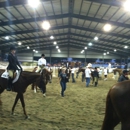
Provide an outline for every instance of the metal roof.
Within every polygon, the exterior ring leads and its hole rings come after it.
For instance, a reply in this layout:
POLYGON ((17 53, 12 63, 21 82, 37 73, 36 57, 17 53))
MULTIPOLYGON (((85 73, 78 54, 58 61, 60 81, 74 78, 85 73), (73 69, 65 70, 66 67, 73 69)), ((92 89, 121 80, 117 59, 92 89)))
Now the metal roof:
POLYGON ((42 0, 39 6, 35 9, 29 6, 27 0, 0 0, 0 50, 8 51, 11 44, 16 45, 18 51, 28 51, 26 46, 30 46, 31 49, 35 49, 39 50, 46 49, 51 49, 55 48, 52 41, 57 41, 59 47, 61 48, 70 47, 77 48, 82 51, 86 45, 88 47, 88 51, 101 52, 109 51, 111 55, 112 54, 121 56, 128 57, 130 53, 130 42, 129 38, 130 32, 130 12, 124 11, 123 4, 124 0, 42 0), (43 30, 41 25, 44 20, 48 20, 51 26, 51 28, 47 31, 43 30), (107 23, 112 24, 112 30, 109 32, 104 32, 103 27, 107 23), (94 41, 95 36, 99 37, 99 41, 94 41), (93 43, 93 46, 88 46, 89 41, 93 43), (52 35, 56 38, 53 40, 51 40, 50 37, 52 35), (20 47, 17 42, 21 42, 22 44, 20 47), (5 39, 6 36, 10 36, 8 40, 5 39), (129 47, 126 49, 123 47, 127 45, 129 47), (114 50, 115 49, 118 51, 114 52, 114 50))

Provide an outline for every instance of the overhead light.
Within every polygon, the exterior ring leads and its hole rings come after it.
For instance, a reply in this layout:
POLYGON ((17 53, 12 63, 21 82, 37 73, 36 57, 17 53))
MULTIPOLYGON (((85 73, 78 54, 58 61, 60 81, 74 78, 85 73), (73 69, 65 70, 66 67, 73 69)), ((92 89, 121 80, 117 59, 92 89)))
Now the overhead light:
POLYGON ((106 31, 107 32, 111 30, 112 26, 110 24, 106 24, 103 28, 105 32, 106 31))
POLYGON ((22 43, 20 42, 18 42, 18 45, 22 45, 22 43))
POLYGON ((28 3, 31 7, 36 8, 37 8, 40 3, 40 0, 28 0, 28 3))
POLYGON ((37 53, 38 53, 38 51, 34 51, 37 53))
POLYGON ((57 50, 59 47, 60 46, 56 46, 57 50))
POLYGON ((97 35, 95 38, 94 36, 94 40, 97 41, 98 39, 97 35))
POLYGON ((58 43, 56 41, 52 44, 56 45, 58 43))
POLYGON ((109 54, 109 52, 106 53, 109 54))
POLYGON ((59 48, 58 51, 59 52, 61 52, 59 48))
POLYGON ((54 39, 54 36, 50 36, 50 39, 54 39))
POLYGON ((8 40, 9 40, 9 36, 6 36, 5 39, 8 40))
POLYGON ((29 45, 28 47, 27 45, 27 49, 30 49, 29 45))
POLYGON ((85 51, 83 50, 80 52, 83 53, 85 51))
POLYGON ((124 6, 124 7, 126 11, 130 11, 130 0, 126 0, 126 1, 123 6, 124 6))
POLYGON ((105 55, 106 55, 106 53, 102 54, 105 55))
POLYGON ((42 26, 44 30, 49 30, 50 26, 50 23, 47 21, 43 21, 42 26))
POLYGON ((114 49, 115 52, 118 50, 114 49))
POLYGON ((128 46, 124 46, 125 49, 129 47, 128 46))
POLYGON ((87 49, 87 47, 83 48, 86 49, 87 49))
POLYGON ((92 45, 91 41, 90 43, 88 43, 89 46, 93 46, 92 45))
POLYGON ((33 49, 33 53, 34 52, 37 50, 33 49))

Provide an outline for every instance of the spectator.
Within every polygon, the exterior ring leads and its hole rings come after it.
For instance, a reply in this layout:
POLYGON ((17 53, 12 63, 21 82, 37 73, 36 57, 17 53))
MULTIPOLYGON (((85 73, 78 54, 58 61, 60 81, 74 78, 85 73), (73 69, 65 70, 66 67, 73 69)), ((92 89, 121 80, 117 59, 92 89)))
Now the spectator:
POLYGON ((118 82, 123 82, 121 81, 129 80, 128 73, 130 71, 124 70, 123 71, 123 72, 121 76, 119 77, 118 82))

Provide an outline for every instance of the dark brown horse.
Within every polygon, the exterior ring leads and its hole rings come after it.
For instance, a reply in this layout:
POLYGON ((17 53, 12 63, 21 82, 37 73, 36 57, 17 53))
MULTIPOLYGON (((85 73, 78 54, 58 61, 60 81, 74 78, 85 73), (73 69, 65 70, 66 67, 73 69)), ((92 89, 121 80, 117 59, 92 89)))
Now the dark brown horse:
POLYGON ((116 84, 109 90, 106 101, 106 106, 105 117, 103 123, 102 129, 100 130, 114 130, 114 128, 120 121, 121 123, 121 130, 130 130, 130 80, 126 81, 124 81, 116 84))
MULTIPOLYGON (((44 87, 39 85, 42 85, 39 83, 42 83, 40 82, 44 83, 43 85, 45 85, 46 81, 47 83, 45 76, 45 72, 44 72, 41 74, 33 72, 31 72, 23 71, 20 76, 17 82, 13 84, 13 91, 16 92, 17 92, 17 93, 14 104, 12 108, 12 115, 14 112, 14 110, 17 103, 19 99, 20 99, 23 109, 24 114, 27 119, 28 117, 25 109, 25 105, 23 93, 25 92, 27 88, 31 83, 36 82, 39 87, 44 87)), ((8 83, 7 79, 1 78, 1 74, 6 70, 0 70, 0 94, 5 90, 8 84, 8 83)))

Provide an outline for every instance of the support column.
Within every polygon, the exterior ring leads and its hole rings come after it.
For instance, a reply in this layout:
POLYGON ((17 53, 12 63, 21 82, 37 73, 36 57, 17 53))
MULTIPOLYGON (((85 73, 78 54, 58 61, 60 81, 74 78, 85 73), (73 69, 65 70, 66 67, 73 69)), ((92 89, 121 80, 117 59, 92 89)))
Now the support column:
POLYGON ((50 49, 50 63, 51 65, 51 61, 52 53, 52 49, 50 49))
POLYGON ((69 53, 70 49, 69 44, 68 42, 67 54, 67 59, 70 55, 69 53))
POLYGON ((87 54, 87 50, 85 50, 85 65, 86 67, 86 62, 87 54))

